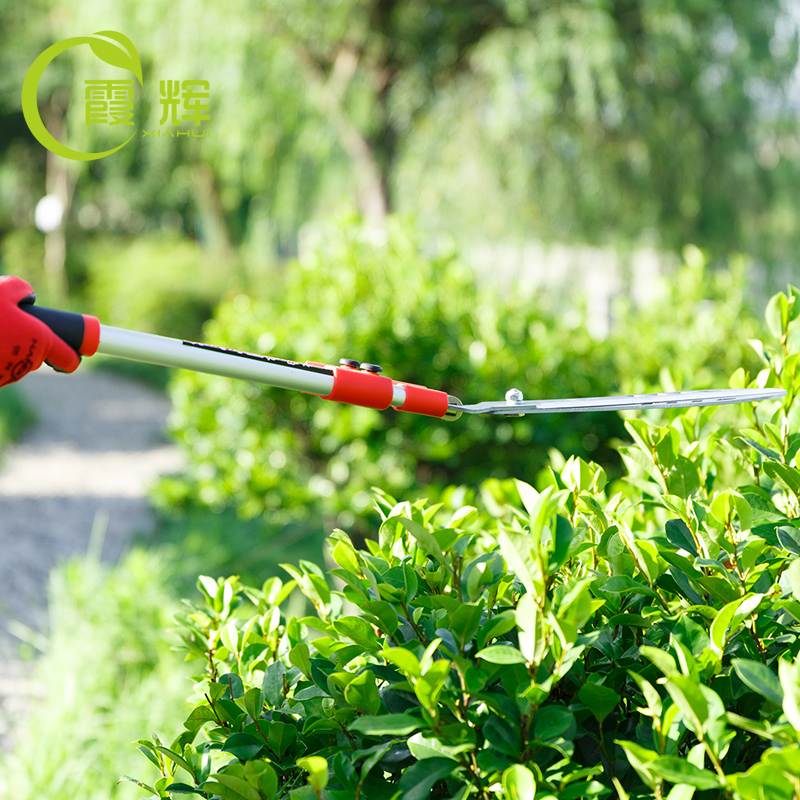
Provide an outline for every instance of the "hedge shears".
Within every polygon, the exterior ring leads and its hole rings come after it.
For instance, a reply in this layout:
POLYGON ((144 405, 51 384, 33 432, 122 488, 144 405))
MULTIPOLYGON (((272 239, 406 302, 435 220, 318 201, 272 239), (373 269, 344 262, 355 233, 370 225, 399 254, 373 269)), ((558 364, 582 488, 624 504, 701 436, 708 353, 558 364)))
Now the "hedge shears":
POLYGON ((102 325, 96 317, 35 306, 32 286, 18 277, 0 277, 0 386, 17 380, 46 361, 60 371, 73 372, 82 357, 97 353, 162 366, 185 369, 255 382, 314 395, 323 399, 381 410, 389 409, 456 421, 462 414, 514 417, 530 414, 705 406, 755 402, 784 396, 783 389, 733 389, 666 392, 631 395, 566 399, 525 400, 520 390, 510 389, 503 400, 465 404, 447 392, 383 376, 381 366, 342 357, 338 366, 314 361, 298 362, 206 344, 102 325))

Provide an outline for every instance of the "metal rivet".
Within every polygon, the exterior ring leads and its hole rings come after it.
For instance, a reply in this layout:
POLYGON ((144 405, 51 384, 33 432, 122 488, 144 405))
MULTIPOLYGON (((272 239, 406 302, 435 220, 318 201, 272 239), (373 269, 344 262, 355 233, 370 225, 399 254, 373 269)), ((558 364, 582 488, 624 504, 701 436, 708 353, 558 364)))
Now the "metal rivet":
POLYGON ((361 364, 361 369, 365 371, 377 374, 378 373, 382 372, 382 367, 378 365, 366 363, 361 364))
POLYGON ((352 359, 342 358, 338 360, 340 365, 357 369, 361 366, 361 362, 352 359))

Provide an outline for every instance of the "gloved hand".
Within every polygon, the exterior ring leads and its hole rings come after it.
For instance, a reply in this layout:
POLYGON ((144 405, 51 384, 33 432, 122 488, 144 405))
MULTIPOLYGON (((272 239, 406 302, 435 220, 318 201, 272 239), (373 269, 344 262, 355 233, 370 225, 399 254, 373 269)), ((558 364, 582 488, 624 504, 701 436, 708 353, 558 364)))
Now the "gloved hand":
POLYGON ((54 333, 46 324, 25 311, 22 306, 34 304, 35 296, 33 287, 21 278, 13 276, 0 277, 0 387, 17 381, 46 362, 55 369, 64 372, 74 372, 80 364, 80 356, 72 347, 54 333))

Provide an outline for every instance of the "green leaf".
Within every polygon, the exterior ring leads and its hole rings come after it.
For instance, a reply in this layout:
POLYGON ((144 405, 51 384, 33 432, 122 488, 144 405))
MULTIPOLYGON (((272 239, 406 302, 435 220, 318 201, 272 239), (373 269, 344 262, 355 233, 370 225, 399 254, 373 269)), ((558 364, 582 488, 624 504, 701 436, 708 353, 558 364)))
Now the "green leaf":
POLYGON ((453 528, 465 529, 470 527, 477 521, 479 514, 478 509, 472 506, 465 506, 455 511, 446 527, 453 528))
POLYGON ((779 679, 783 692, 782 707, 789 722, 796 731, 800 731, 800 683, 797 662, 791 662, 785 659, 778 660, 779 679))
POLYGON ((361 717, 352 722, 349 726, 349 730, 367 736, 379 736, 383 735, 400 736, 405 736, 412 733, 420 728, 422 724, 421 720, 408 714, 402 713, 380 715, 375 717, 361 717))
POLYGON ((773 295, 768 302, 764 314, 767 325, 772 335, 778 340, 781 336, 785 326, 784 319, 787 315, 784 310, 787 308, 787 298, 784 294, 779 292, 773 295))
POLYGON ((563 738, 569 739, 575 733, 576 727, 574 715, 565 706, 549 705, 541 708, 537 711, 534 720, 534 734, 537 739, 547 742, 563 738))
POLYGON ((204 786, 204 791, 210 794, 214 793, 218 795, 224 800, 262 800, 259 792, 249 784, 246 780, 230 774, 222 773, 218 773, 214 776, 216 781, 208 781, 204 786))
POLYGON ((282 693, 286 671, 286 667, 284 663, 280 661, 275 661, 266 668, 262 684, 262 690, 266 699, 273 708, 278 708, 282 705, 283 697, 282 693))
POLYGON ((619 740, 615 740, 615 744, 619 746, 623 749, 628 760, 631 765, 642 780, 650 789, 654 789, 656 783, 656 779, 653 767, 653 763, 658 757, 657 753, 632 741, 619 740))
POLYGON ((239 632, 234 622, 230 621, 220 630, 220 638, 224 646, 235 656, 238 651, 238 640, 239 632))
POLYGON ((716 789, 720 787, 720 780, 714 773, 697 767, 685 760, 675 756, 663 756, 654 760, 649 766, 662 778, 672 783, 690 785, 702 790, 716 789))
POLYGON ((240 675, 233 673, 228 673, 218 677, 218 685, 224 687, 224 691, 220 697, 224 699, 231 700, 242 698, 244 695, 244 684, 240 675))
POLYGON ((193 776, 193 770, 191 766, 183 757, 183 756, 176 753, 165 747, 159 745, 155 748, 164 755, 171 761, 185 770, 189 775, 193 776))
POLYGON ((555 517, 554 543, 551 561, 551 572, 554 567, 561 566, 567 558, 570 545, 574 537, 574 532, 571 524, 567 519, 559 515, 555 517))
POLYGON ((647 585, 625 575, 617 575, 607 580, 601 587, 602 592, 623 594, 632 592, 636 592, 653 597, 657 597, 656 593, 647 585))
POLYGON ((744 437, 735 437, 738 439, 745 442, 749 446, 769 459, 775 461, 781 461, 781 455, 777 452, 762 445, 750 438, 744 437))
POLYGON ((450 617, 449 629, 454 635, 462 647, 473 639, 478 630, 483 612, 483 607, 479 604, 471 604, 465 603, 458 608, 450 617))
POLYGON ((158 768, 161 766, 158 758, 155 753, 156 747, 153 743, 147 740, 137 740, 133 743, 138 744, 137 749, 144 754, 146 758, 158 768))
POLYGON ((498 540, 502 554, 510 569, 525 587, 530 594, 538 597, 541 592, 541 571, 536 563, 532 553, 530 535, 501 529, 498 534, 498 540))
POLYGON ((779 679, 771 669, 765 665, 757 662, 745 659, 732 659, 732 664, 739 678, 749 687, 780 708, 784 699, 779 679))
POLYGON ((381 575, 381 593, 385 596, 385 592, 384 587, 387 585, 398 591, 388 598, 390 600, 398 598, 407 602, 413 599, 416 595, 418 587, 418 581, 416 573, 410 564, 404 564, 399 566, 393 567, 381 575))
POLYGON ((536 792, 536 783, 535 778, 532 772, 524 766, 520 764, 515 764, 504 771, 502 775, 501 784, 507 800, 534 800, 536 792))
POLYGON ((202 796, 204 792, 197 788, 184 783, 177 782, 167 785, 166 791, 179 794, 197 794, 202 796))
POLYGON ((328 765, 325 758, 318 756, 311 756, 298 759, 296 763, 301 768, 305 770, 308 774, 309 782, 318 798, 320 797, 328 782, 328 765))
POLYGON ((360 572, 359 563, 355 549, 351 546, 339 540, 336 543, 331 554, 334 561, 342 568, 356 575, 360 572))
POLYGON ((469 743, 459 746, 449 747, 445 745, 437 738, 425 738, 420 733, 416 733, 407 740, 408 748, 417 761, 437 757, 446 757, 458 760, 457 754, 464 750, 473 748, 473 744, 469 743))
POLYGON ((436 661, 427 668, 424 673, 414 684, 414 691, 423 707, 434 713, 440 695, 450 671, 451 665, 449 661, 442 659, 436 661))
POLYGON ((297 730, 294 725, 278 721, 274 721, 269 724, 268 733, 269 749, 280 758, 293 744, 297 736, 297 730))
POLYGON ((385 601, 379 600, 374 600, 361 603, 363 610, 373 615, 378 619, 381 629, 388 635, 393 635, 399 626, 399 618, 397 612, 391 604, 385 601))
POLYGON ((412 520, 401 517, 396 521, 406 529, 417 542, 424 552, 432 556, 452 574, 452 570, 442 551, 440 546, 430 531, 418 523, 412 520))
POLYGON ((800 555, 800 531, 792 526, 781 526, 776 529, 777 538, 783 548, 789 552, 796 556, 800 555))
POLYGON ((694 539, 689 528, 683 520, 679 519, 674 519, 666 522, 665 527, 666 537, 670 543, 679 548, 687 551, 696 557, 699 556, 694 539))
POLYGON ((610 688, 596 683, 588 682, 581 687, 578 693, 579 698, 589 709, 595 718, 601 723, 614 709, 620 701, 621 697, 617 692, 610 688))
POLYGON ((394 664, 407 676, 415 677, 421 675, 421 666, 416 654, 406 648, 398 647, 396 648, 385 648, 382 652, 384 658, 394 664))
POLYGON ((763 469, 766 474, 774 481, 797 496, 800 494, 800 470, 778 462, 769 461, 764 464, 763 469))
POLYGON ((666 688, 670 695, 683 713, 688 722, 692 723, 694 728, 702 729, 708 719, 709 713, 708 704, 699 686, 690 679, 682 675, 675 675, 666 681, 666 688))
POLYGON ((493 645, 476 653, 476 657, 495 664, 524 664, 528 662, 519 650, 510 645, 493 645))
POLYGON ((244 699, 245 708, 247 712, 253 719, 257 719, 260 715, 263 709, 263 691, 257 687, 252 687, 245 692, 244 699))
POLYGON ((402 793, 401 800, 426 800, 431 790, 436 783, 451 774, 459 765, 450 758, 431 758, 417 762, 405 770, 397 786, 402 793))
POLYGON ((539 512, 541 504, 541 494, 529 484, 515 478, 515 485, 523 505, 530 516, 533 517, 539 512))
POLYGON ((367 621, 360 617, 354 616, 344 616, 334 621, 333 625, 336 631, 339 635, 347 638, 369 651, 374 652, 380 650, 381 645, 379 639, 371 625, 367 621))
POLYGON ((230 753, 240 760, 245 761, 253 758, 264 748, 264 742, 249 734, 243 733, 235 733, 227 738, 222 748, 223 751, 230 753))
POLYGON ((635 672, 628 670, 628 673, 634 680, 643 694, 651 715, 655 719, 660 719, 662 712, 662 704, 661 697, 651 683, 635 672))
POLYGON ((306 678, 311 679, 311 667, 309 653, 310 653, 308 645, 304 642, 300 642, 291 649, 288 656, 291 664, 299 669, 306 678))
POLYGON ((361 711, 371 715, 377 715, 381 708, 381 701, 374 674, 367 669, 351 681, 344 690, 345 701, 361 711))
POLYGON ((746 772, 727 776, 729 782, 742 800, 793 800, 796 796, 792 783, 773 766, 762 763, 758 763, 746 772))
POLYGON ((588 490, 591 486, 593 475, 591 466, 581 458, 577 457, 570 457, 561 473, 564 483, 569 490, 576 493, 588 490))

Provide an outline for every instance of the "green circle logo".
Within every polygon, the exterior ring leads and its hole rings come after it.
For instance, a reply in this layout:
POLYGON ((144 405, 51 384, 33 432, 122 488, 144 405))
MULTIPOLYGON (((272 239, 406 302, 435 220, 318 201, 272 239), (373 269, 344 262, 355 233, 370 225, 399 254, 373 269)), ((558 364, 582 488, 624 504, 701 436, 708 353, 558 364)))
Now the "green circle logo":
POLYGON ((38 56, 27 72, 22 89, 22 110, 29 128, 38 141, 53 153, 68 159, 83 161, 95 160, 109 155, 119 150, 132 139, 135 133, 118 146, 104 152, 88 153, 73 149, 55 139, 46 128, 40 117, 37 99, 38 84, 47 66, 61 53, 73 47, 83 44, 89 44, 96 56, 109 65, 129 70, 142 86, 142 70, 137 51, 131 41, 123 34, 113 31, 101 31, 90 36, 74 37, 63 40, 51 46, 38 56))

